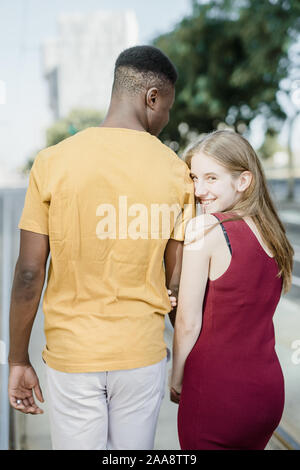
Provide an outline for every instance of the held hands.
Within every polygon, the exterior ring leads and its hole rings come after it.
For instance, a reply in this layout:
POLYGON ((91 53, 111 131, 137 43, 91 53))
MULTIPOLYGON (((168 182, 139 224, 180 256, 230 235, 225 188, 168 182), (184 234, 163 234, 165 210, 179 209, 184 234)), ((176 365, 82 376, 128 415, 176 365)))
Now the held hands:
POLYGON ((172 291, 168 289, 167 291, 168 293, 172 308, 172 309, 176 307, 177 305, 177 299, 173 294, 172 296, 172 291))
POLYGON ((10 364, 10 369, 8 389, 9 400, 12 407, 26 414, 42 414, 43 410, 39 408, 35 402, 33 390, 36 398, 41 402, 44 402, 44 400, 37 375, 30 363, 26 365, 18 365, 10 364))

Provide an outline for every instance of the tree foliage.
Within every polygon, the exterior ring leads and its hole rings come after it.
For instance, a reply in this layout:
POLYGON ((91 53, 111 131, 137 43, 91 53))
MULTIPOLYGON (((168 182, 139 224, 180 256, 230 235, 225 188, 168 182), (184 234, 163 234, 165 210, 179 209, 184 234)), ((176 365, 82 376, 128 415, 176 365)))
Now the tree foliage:
POLYGON ((176 98, 169 124, 161 136, 163 140, 178 141, 184 137, 180 131, 180 123, 187 123, 190 129, 202 133, 208 132, 218 127, 220 123, 225 123, 241 133, 248 129, 250 122, 258 115, 264 114, 266 121, 266 132, 278 131, 286 116, 277 101, 276 96, 280 82, 287 75, 290 64, 288 49, 299 33, 300 0, 212 0, 208 3, 193 1, 193 10, 192 15, 183 19, 172 32, 163 35, 154 40, 154 44, 165 52, 178 68, 179 77, 176 87, 176 98))
POLYGON ((267 132, 263 143, 257 151, 258 156, 266 160, 272 156, 277 152, 285 152, 286 154, 287 149, 280 144, 278 140, 278 134, 274 132, 267 132))
MULTIPOLYGON (((89 127, 98 127, 104 118, 104 114, 96 110, 80 108, 76 108, 71 111, 67 117, 59 120, 46 130, 46 146, 48 147, 54 145, 76 133, 89 127)), ((28 158, 26 163, 22 169, 22 173, 26 174, 30 172, 32 166, 35 158, 39 150, 35 150, 28 158)))
POLYGON ((47 129, 46 136, 47 146, 55 145, 66 138, 86 128, 90 127, 99 126, 104 116, 99 111, 87 109, 73 109, 66 118, 60 120, 54 123, 51 127, 47 129))

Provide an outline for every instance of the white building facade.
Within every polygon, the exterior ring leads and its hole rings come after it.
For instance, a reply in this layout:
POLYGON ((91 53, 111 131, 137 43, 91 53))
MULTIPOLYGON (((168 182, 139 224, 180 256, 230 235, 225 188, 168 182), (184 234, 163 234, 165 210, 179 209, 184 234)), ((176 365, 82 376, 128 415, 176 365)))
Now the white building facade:
POLYGON ((138 44, 138 25, 135 13, 131 11, 119 12, 98 11, 88 14, 65 14, 59 17, 58 22, 59 34, 57 38, 48 40, 44 45, 43 54, 45 78, 48 82, 50 98, 50 106, 56 119, 64 117, 74 108, 88 108, 103 111, 107 110, 110 99, 115 61, 120 52, 127 48, 138 44))

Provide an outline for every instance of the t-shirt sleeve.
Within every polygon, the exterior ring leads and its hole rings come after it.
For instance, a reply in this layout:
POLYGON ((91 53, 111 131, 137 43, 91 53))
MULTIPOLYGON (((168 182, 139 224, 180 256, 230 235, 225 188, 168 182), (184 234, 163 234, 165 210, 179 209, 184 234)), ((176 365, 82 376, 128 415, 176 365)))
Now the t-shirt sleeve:
POLYGON ((178 241, 184 241, 185 236, 185 232, 187 224, 196 214, 195 200, 194 193, 194 185, 191 179, 190 174, 188 167, 186 167, 183 184, 182 186, 184 195, 181 210, 176 219, 173 230, 170 237, 171 238, 178 241))
POLYGON ((18 226, 18 228, 42 234, 48 235, 49 199, 48 201, 44 194, 45 170, 45 166, 41 160, 39 153, 34 162, 30 172, 29 183, 26 194, 23 211, 18 226))

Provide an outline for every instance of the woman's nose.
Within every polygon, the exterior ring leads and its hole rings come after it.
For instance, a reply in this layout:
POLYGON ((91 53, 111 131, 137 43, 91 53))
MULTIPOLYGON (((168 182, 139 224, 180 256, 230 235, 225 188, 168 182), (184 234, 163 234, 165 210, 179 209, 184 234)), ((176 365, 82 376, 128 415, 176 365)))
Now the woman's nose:
POLYGON ((204 184, 200 182, 196 182, 198 183, 195 183, 195 196, 201 198, 199 197, 203 197, 208 194, 206 193, 208 192, 204 184))

